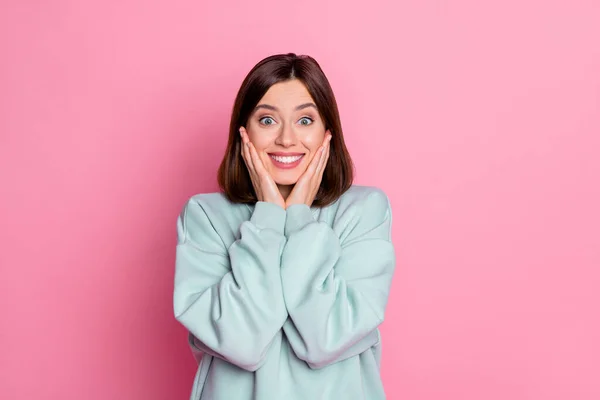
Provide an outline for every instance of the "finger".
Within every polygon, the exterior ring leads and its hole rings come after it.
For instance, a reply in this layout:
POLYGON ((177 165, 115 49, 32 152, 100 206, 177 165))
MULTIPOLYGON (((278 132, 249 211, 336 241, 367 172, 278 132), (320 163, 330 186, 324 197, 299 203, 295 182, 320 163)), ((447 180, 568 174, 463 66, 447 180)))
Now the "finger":
POLYGON ((330 141, 332 136, 329 130, 327 130, 324 136, 323 143, 322 141, 322 146, 326 146, 330 141))
POLYGON ((312 159, 307 169, 305 174, 309 175, 311 178, 316 172, 323 155, 325 148, 324 146, 320 146, 317 150, 312 159))
POLYGON ((243 127, 240 127, 239 131, 241 139, 241 153, 244 160, 247 166, 250 167, 249 162, 247 150, 248 150, 247 141, 246 142, 245 132, 243 127))
POLYGON ((250 154, 250 146, 251 144, 246 133, 245 129, 242 127, 240 131, 242 138, 242 151, 243 157, 252 178, 254 179, 256 176, 256 172, 254 164, 252 158, 250 154))
POLYGON ((243 149, 245 156, 245 161, 248 168, 252 184, 254 188, 258 201, 264 201, 263 191, 262 186, 263 184, 259 174, 256 167, 257 163, 251 153, 253 146, 246 134, 245 138, 245 142, 243 145, 243 149))
POLYGON ((243 127, 241 127, 239 128, 240 140, 240 152, 245 163, 247 164, 246 157, 245 146, 246 148, 244 135, 243 131, 243 127))
POLYGON ((240 133, 242 140, 243 144, 248 145, 248 144, 250 141, 249 136, 245 128, 244 127, 240 127, 240 133))
POLYGON ((254 166, 256 172, 258 176, 262 176, 262 175, 266 174, 266 169, 255 148, 252 143, 250 143, 249 148, 250 157, 252 158, 252 162, 254 166))
POLYGON ((323 165, 324 165, 324 160, 326 159, 327 151, 327 147, 325 146, 319 159, 319 162, 316 169, 315 173, 315 177, 317 177, 321 174, 323 165))
POLYGON ((239 131, 241 136, 242 144, 247 145, 250 140, 247 132, 244 127, 240 127, 239 131))
POLYGON ((317 171, 321 175, 324 170, 326 165, 329 157, 330 151, 330 144, 331 136, 327 137, 327 141, 324 153, 319 162, 319 165, 317 171))
POLYGON ((325 153, 327 152, 329 143, 331 138, 331 133, 330 135, 329 130, 327 130, 322 144, 317 155, 315 155, 316 160, 313 159, 313 161, 316 161, 316 164, 313 170, 312 169, 313 174, 319 172, 324 158, 325 153))
POLYGON ((316 191, 319 189, 323 176, 323 174, 327 160, 328 154, 328 150, 326 147, 322 155, 317 169, 314 175, 313 176, 313 185, 316 195, 316 191))

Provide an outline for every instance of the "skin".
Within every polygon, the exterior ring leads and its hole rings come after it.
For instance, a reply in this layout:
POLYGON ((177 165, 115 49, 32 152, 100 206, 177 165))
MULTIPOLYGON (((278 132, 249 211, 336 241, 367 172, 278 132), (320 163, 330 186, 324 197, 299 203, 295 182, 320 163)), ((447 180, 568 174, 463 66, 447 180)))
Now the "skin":
POLYGON ((250 117, 246 126, 240 128, 240 134, 243 142, 242 155, 248 169, 259 201, 271 202, 280 206, 284 209, 294 204, 304 204, 311 206, 318 191, 329 155, 331 133, 326 129, 313 100, 309 92, 301 81, 295 79, 273 85, 260 100, 250 117), (298 165, 290 169, 279 168, 274 164, 270 155, 273 153, 302 153, 303 157, 298 165))

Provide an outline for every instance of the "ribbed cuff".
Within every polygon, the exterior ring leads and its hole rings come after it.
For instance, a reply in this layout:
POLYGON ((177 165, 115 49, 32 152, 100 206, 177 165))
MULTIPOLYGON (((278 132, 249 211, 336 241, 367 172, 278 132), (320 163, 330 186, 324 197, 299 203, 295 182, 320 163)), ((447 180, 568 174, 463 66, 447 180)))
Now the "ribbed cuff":
POLYGON ((286 210, 287 218, 286 216, 285 231, 286 236, 297 231, 301 229, 310 223, 315 221, 311 210, 308 205, 304 204, 294 204, 289 206, 286 210))
POLYGON ((279 233, 283 234, 286 220, 286 210, 276 204, 268 202, 258 201, 255 205, 254 211, 250 219, 250 222, 260 229, 272 229, 279 233))

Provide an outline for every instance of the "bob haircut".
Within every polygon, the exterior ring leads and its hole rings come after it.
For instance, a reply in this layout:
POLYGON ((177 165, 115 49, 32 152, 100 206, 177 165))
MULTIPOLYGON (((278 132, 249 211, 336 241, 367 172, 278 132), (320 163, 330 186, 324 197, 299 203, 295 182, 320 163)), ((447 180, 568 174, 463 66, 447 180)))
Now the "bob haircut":
POLYGON ((229 200, 235 203, 254 203, 258 201, 249 173, 241 154, 242 145, 239 128, 246 125, 255 107, 271 86, 277 83, 298 79, 304 84, 314 101, 325 126, 332 134, 329 157, 320 186, 312 206, 322 207, 333 203, 352 185, 354 170, 353 163, 344 142, 337 104, 331 87, 324 73, 316 60, 309 56, 290 53, 269 56, 256 64, 243 81, 234 103, 230 123, 228 144, 218 171, 218 180, 219 186, 229 200))

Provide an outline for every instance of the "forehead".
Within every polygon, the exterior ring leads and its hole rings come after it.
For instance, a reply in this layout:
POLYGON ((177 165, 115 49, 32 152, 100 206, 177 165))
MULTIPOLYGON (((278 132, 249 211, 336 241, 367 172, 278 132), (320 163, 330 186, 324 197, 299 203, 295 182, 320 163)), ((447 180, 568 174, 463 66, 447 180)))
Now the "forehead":
POLYGON ((258 103, 260 104, 266 104, 274 106, 282 110, 288 109, 288 110, 292 109, 301 104, 309 103, 314 101, 304 84, 299 80, 296 79, 282 82, 272 85, 258 103))

